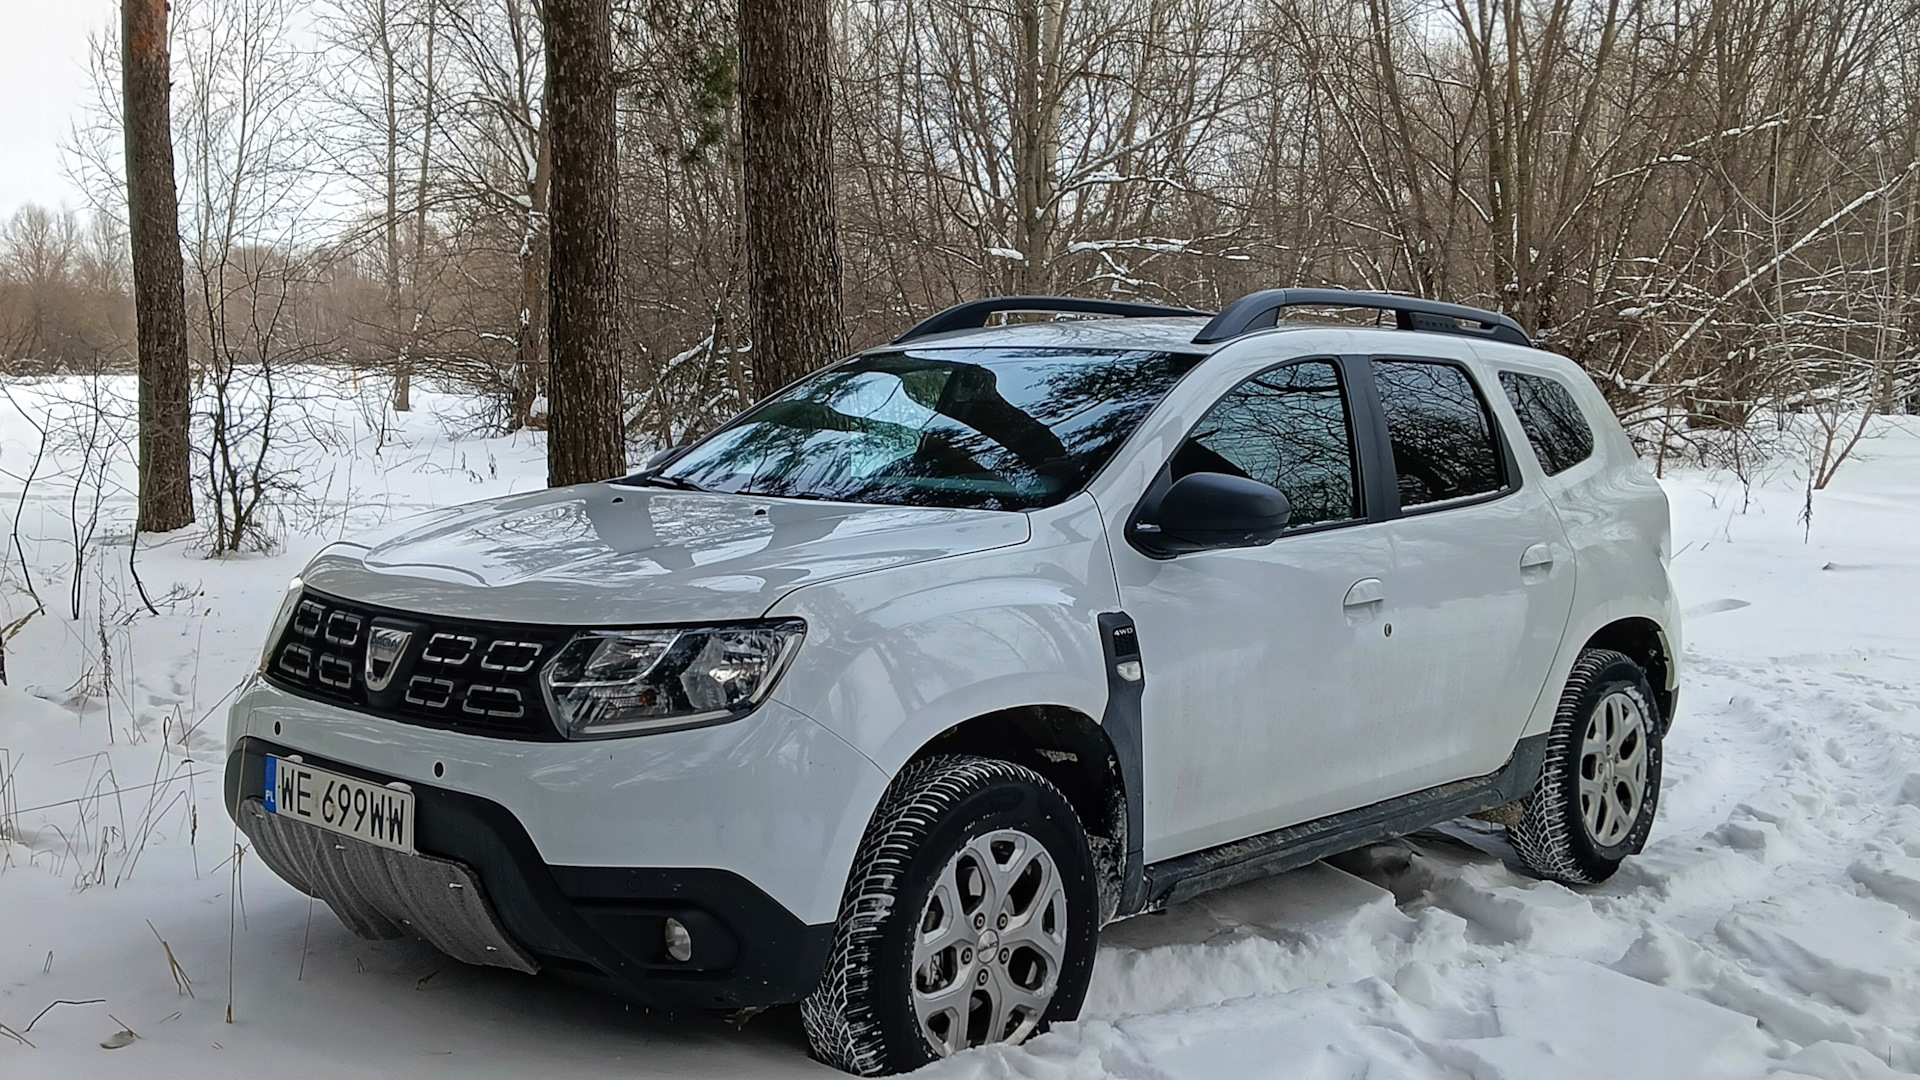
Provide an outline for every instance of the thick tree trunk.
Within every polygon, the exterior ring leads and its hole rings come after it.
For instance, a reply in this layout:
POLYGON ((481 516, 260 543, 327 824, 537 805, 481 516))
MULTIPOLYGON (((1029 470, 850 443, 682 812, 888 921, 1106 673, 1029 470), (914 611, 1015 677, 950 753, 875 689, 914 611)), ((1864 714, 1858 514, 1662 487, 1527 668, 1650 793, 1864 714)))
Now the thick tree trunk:
POLYGON ((194 522, 189 443, 191 414, 183 267, 178 228, 178 207, 171 131, 167 0, 122 0, 124 131, 138 349, 139 417, 138 529, 165 533, 194 522))
POLYGON ((614 86, 610 0, 547 0, 544 8, 548 72, 547 108, 552 157, 549 279, 549 483, 554 486, 608 478, 626 471, 618 316, 617 242, 614 86))
POLYGON ((840 358, 847 349, 835 224, 831 107, 829 6, 826 0, 739 0, 743 166, 743 222, 748 261, 749 310, 755 390, 761 397, 840 358))
POLYGON ((1014 184, 1015 230, 1010 240, 1023 257, 1016 264, 1012 291, 1017 294, 1050 294, 1054 289, 1053 260, 1054 234, 1058 219, 1056 163, 1059 155, 1059 123, 1062 92, 1059 59, 1064 23, 1063 0, 1022 0, 1014 8, 1018 42, 1012 146, 1015 171, 1014 184))

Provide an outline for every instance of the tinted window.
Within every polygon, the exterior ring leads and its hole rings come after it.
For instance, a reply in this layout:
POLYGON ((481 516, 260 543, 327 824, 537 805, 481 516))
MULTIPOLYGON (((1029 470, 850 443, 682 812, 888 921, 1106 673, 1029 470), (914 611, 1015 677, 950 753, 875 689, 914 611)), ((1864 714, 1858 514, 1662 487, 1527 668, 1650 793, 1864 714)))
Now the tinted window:
POLYGON ((1456 366, 1436 362, 1374 361, 1373 369, 1391 440, 1402 507, 1410 507, 1491 493, 1504 488, 1501 464, 1492 433, 1490 414, 1464 370, 1456 366))
POLYGON ((1220 472, 1257 479, 1284 491, 1292 504, 1291 527, 1361 517, 1348 410, 1335 366, 1328 362, 1302 362, 1263 373, 1236 387, 1207 414, 1175 455, 1171 468, 1176 479, 1192 472, 1220 472))
POLYGON ((1552 476, 1587 459, 1595 448, 1592 431, 1570 391, 1558 381, 1550 378, 1513 372, 1500 372, 1500 382, 1544 471, 1552 476))
POLYGON ((1053 349, 926 349, 865 355, 827 369, 751 409, 659 471, 663 481, 714 491, 889 504, 1019 510, 1054 504, 1077 492, 1198 357, 1154 352, 1053 349))

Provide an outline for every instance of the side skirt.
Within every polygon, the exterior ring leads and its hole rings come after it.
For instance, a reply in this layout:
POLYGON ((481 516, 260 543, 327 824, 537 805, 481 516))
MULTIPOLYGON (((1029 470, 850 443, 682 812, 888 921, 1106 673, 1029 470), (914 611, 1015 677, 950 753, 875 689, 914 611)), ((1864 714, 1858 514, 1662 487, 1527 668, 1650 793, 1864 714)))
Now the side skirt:
POLYGON ((1532 790, 1545 760, 1547 734, 1520 739, 1508 763, 1496 772, 1439 786, 1148 865, 1144 869, 1147 910, 1156 910, 1213 890, 1294 869, 1336 854, 1413 832, 1434 824, 1522 799, 1532 790))

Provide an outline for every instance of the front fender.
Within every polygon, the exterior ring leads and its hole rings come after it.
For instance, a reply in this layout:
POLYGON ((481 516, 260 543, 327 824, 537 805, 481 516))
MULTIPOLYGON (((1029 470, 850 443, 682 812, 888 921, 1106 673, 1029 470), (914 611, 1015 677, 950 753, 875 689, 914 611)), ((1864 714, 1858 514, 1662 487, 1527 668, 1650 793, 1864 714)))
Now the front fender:
POLYGON ((985 713, 1032 705, 1064 706, 1097 718, 1106 709, 1107 687, 1098 615, 1117 609, 1118 600, 1103 528, 1092 498, 1083 495, 1055 508, 1030 514, 1032 530, 1028 543, 882 570, 805 587, 783 597, 769 615, 802 617, 808 624, 807 638, 774 698, 822 723, 892 776, 925 744, 948 728, 985 713))

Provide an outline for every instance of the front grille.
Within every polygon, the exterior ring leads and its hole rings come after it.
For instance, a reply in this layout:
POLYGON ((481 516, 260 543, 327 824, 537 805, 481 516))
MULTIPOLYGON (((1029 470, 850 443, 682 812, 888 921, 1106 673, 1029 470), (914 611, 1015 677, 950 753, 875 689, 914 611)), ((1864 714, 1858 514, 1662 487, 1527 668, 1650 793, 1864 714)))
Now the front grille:
POLYGON ((476 622, 410 614, 347 601, 306 589, 273 650, 266 674, 269 681, 290 692, 405 723, 508 739, 556 741, 562 738, 549 718, 539 683, 539 672, 571 636, 568 631, 521 625, 476 622))

